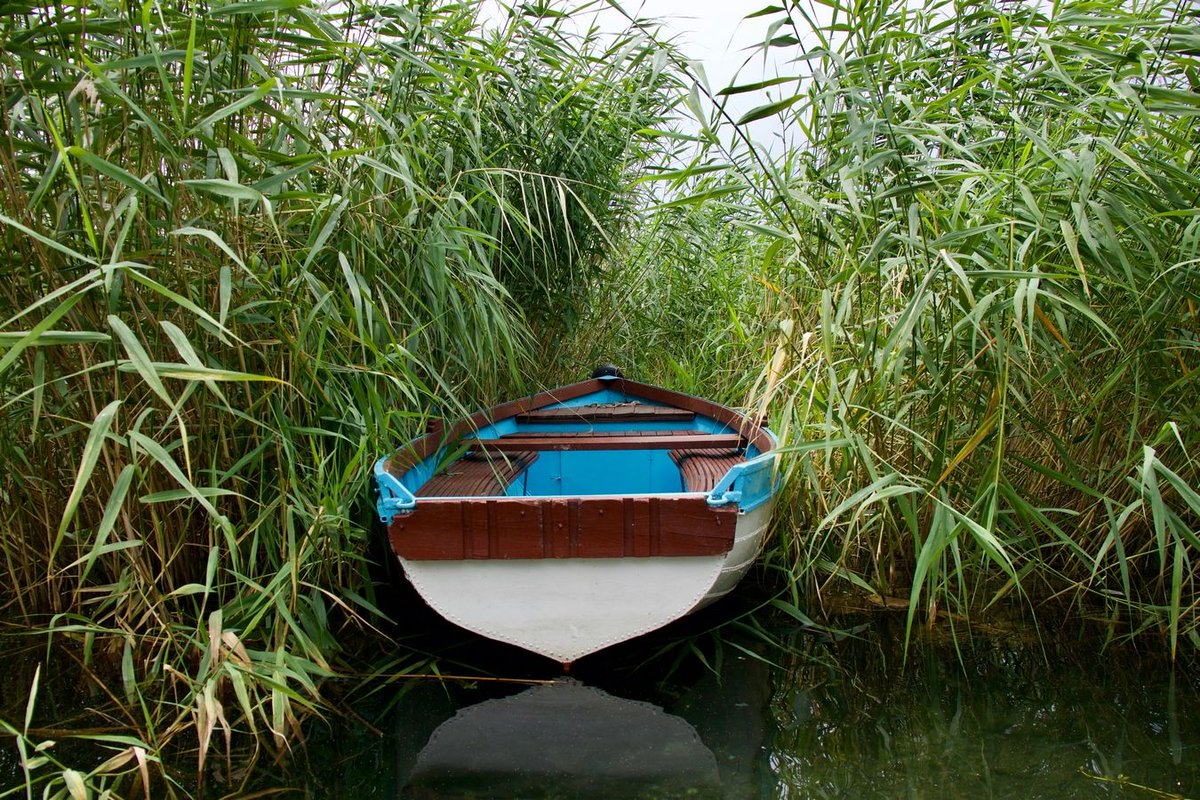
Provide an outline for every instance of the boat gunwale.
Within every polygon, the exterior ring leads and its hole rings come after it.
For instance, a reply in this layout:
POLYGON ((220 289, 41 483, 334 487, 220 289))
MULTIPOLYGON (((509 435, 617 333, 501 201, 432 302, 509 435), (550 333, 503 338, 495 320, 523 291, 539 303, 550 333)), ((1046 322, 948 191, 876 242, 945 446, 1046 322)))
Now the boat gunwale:
POLYGON ((760 455, 776 449, 775 438, 766 427, 746 414, 710 400, 653 385, 618 377, 594 378, 503 403, 477 412, 445 429, 428 433, 411 441, 383 460, 383 469, 397 479, 444 447, 457 443, 484 428, 515 416, 610 389, 629 395, 687 410, 709 418, 734 430, 749 444, 758 449, 760 455))

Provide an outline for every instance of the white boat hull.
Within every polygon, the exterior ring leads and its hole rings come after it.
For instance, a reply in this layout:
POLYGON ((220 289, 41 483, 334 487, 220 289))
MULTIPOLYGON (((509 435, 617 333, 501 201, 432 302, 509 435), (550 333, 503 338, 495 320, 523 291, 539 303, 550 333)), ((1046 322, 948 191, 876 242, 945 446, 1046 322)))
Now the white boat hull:
POLYGON ((399 558, 409 580, 432 608, 451 622, 486 637, 509 643, 567 664, 589 654, 665 626, 728 593, 745 574, 761 550, 773 508, 768 501, 750 511, 739 514, 732 548, 727 554, 712 556, 481 560, 421 560, 399 558))

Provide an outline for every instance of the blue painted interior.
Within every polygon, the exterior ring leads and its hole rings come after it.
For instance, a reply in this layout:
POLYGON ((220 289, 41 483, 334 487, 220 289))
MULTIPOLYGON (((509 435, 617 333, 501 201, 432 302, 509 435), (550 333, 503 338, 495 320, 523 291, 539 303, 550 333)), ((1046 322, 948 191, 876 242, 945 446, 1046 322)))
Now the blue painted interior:
MULTIPOLYGON (((524 473, 528 479, 523 492, 532 496, 565 496, 621 494, 670 493, 683 491, 682 481, 678 467, 664 450, 615 450, 611 451, 543 451, 524 473)), ((509 496, 518 493, 510 487, 509 496)))
MULTIPOLYGON (((582 432, 607 430, 618 431, 639 431, 693 429, 701 431, 705 429, 690 424, 674 422, 608 422, 598 423, 576 422, 555 422, 553 423, 537 423, 536 427, 531 425, 514 426, 513 430, 520 431, 536 430, 546 432, 582 432)), ((481 434, 481 438, 489 438, 485 435, 481 434)))
POLYGON ((546 408, 565 407, 577 407, 589 405, 595 403, 620 403, 635 400, 648 405, 664 405, 659 403, 655 403, 636 397, 632 397, 622 392, 612 389, 604 389, 599 391, 549 406, 546 408))

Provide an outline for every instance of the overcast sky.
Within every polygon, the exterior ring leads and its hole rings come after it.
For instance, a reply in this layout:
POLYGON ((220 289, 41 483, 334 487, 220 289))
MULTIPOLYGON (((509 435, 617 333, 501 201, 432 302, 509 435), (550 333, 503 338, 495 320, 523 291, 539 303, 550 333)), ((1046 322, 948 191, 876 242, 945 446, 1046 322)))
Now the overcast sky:
MULTIPOLYGON (((677 43, 687 55, 703 62, 713 88, 718 89, 728 85, 753 48, 762 42, 766 28, 765 19, 743 21, 743 17, 769 3, 721 2, 717 0, 627 0, 622 4, 626 10, 638 16, 662 20, 667 30, 677 36, 677 43)), ((761 57, 746 69, 761 74, 761 57)), ((619 24, 616 11, 608 10, 603 13, 614 17, 614 24, 619 24)))
MULTIPOLYGON (((624 10, 635 16, 664 22, 663 36, 672 39, 686 56, 702 64, 713 93, 735 83, 743 84, 791 73, 782 56, 795 54, 777 49, 769 50, 765 60, 761 48, 769 23, 778 16, 745 20, 745 16, 771 4, 769 0, 619 0, 624 10)), ((727 107, 735 119, 768 99, 762 93, 755 93, 731 97, 727 107)), ((626 26, 626 21, 618 12, 600 3, 596 16, 601 28, 620 30, 626 26)), ((752 136, 770 147, 770 139, 777 135, 778 125, 772 118, 752 124, 752 136)))
MULTIPOLYGON (((711 91, 716 92, 734 83, 743 84, 796 72, 784 60, 795 55, 790 49, 771 49, 765 61, 760 46, 766 35, 768 26, 777 16, 745 20, 745 16, 772 4, 772 0, 616 0, 632 16, 662 21, 661 37, 673 41, 684 55, 702 65, 711 91)), ((628 20, 604 0, 595 0, 585 13, 575 15, 580 28, 585 30, 594 19, 599 29, 616 32, 628 29, 628 20)), ((730 97, 727 107, 734 120, 756 106, 778 98, 778 93, 768 97, 760 92, 730 97)), ((768 118, 750 124, 751 134, 755 140, 771 149, 779 134, 778 119, 768 118)), ((586 0, 563 0, 559 8, 576 9, 585 4, 586 0)), ((484 0, 484 17, 491 15, 486 9, 490 4, 497 14, 501 14, 497 0, 484 0)))

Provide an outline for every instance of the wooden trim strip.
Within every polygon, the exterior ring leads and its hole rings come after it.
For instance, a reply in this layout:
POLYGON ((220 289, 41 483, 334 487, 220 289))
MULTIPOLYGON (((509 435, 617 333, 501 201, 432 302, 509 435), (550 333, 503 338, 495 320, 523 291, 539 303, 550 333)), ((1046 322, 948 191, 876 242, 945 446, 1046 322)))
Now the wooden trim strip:
MULTIPOLYGON (((566 431, 522 431, 505 435, 501 438, 506 440, 517 439, 528 439, 532 440, 549 438, 596 439, 619 437, 658 437, 705 436, 728 435, 726 434, 712 434, 692 429, 641 430, 637 429, 615 430, 606 430, 566 431)), ((467 439, 463 444, 470 444, 471 440, 467 439)))
POLYGON ((455 442, 468 435, 499 420, 532 410, 568 401, 606 388, 607 382, 595 378, 582 382, 539 393, 523 399, 508 402, 478 412, 446 429, 427 434, 408 443, 385 462, 385 469, 399 479, 409 469, 435 453, 443 445, 455 442))
POLYGON ((654 385, 641 383, 625 379, 615 380, 613 388, 651 401, 663 403, 687 410, 716 420, 739 432, 762 453, 773 449, 774 443, 763 427, 746 415, 722 405, 706 399, 680 393, 654 385))
POLYGON ((722 555, 732 548, 738 516, 736 506, 709 507, 704 497, 647 496, 643 497, 495 498, 463 500, 423 499, 411 513, 396 516, 387 530, 394 553, 410 560, 497 560, 565 558, 629 558, 655 556, 673 557, 722 555))

